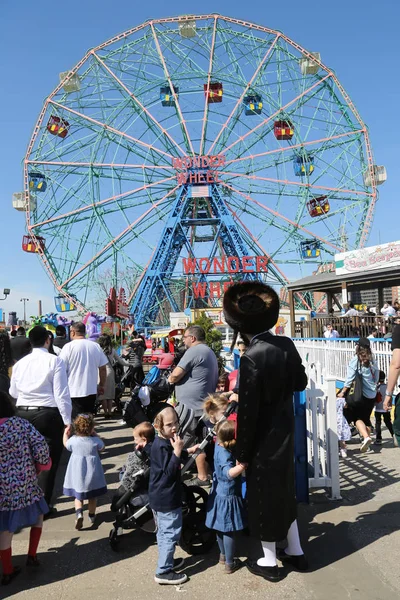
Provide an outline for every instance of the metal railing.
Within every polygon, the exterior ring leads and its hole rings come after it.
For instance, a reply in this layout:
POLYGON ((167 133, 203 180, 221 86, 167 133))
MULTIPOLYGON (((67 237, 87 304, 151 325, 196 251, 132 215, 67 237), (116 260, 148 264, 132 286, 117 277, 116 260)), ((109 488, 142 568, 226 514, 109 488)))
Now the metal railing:
POLYGON ((374 328, 378 329, 379 335, 383 337, 390 329, 392 325, 391 321, 382 316, 374 316, 366 315, 351 317, 327 316, 318 316, 308 321, 295 321, 295 328, 294 337, 298 338, 313 337, 323 337, 325 329, 327 324, 332 324, 334 329, 338 332, 341 338, 353 338, 366 337, 371 334, 374 328))

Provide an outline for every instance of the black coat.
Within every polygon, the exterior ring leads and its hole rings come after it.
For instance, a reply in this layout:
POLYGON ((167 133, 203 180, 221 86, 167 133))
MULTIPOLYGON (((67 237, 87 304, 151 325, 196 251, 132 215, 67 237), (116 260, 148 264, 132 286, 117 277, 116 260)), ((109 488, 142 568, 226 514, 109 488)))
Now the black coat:
POLYGON ((291 524, 296 518, 294 459, 294 423, 293 392, 305 389, 307 382, 307 377, 299 355, 291 339, 276 336, 266 332, 255 336, 240 361, 239 402, 236 453, 237 460, 249 464, 246 475, 249 522, 249 527, 251 535, 264 541, 272 542, 284 539, 291 524))

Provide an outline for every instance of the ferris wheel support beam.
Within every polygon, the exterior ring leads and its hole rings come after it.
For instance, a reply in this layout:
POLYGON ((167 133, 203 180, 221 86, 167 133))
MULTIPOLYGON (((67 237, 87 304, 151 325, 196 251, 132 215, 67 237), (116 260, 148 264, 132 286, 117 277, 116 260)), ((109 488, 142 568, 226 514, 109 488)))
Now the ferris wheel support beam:
POLYGON ((134 194, 173 180, 176 178, 173 176, 154 183, 148 184, 132 190, 89 204, 64 214, 60 214, 56 216, 41 222, 36 223, 30 227, 30 229, 37 228, 50 223, 79 214, 85 211, 95 209, 108 203, 128 197, 134 194))
POLYGON ((300 230, 304 232, 309 236, 318 240, 331 247, 338 252, 342 252, 342 249, 336 246, 327 240, 308 230, 303 227, 297 223, 288 218, 284 216, 278 212, 264 205, 253 198, 249 195, 244 193, 232 186, 226 183, 221 181, 221 185, 230 189, 234 192, 238 194, 267 211, 268 212, 292 225, 294 229, 300 230))
POLYGON ((121 240, 125 236, 149 214, 154 210, 171 195, 177 190, 179 186, 176 186, 166 194, 158 201, 152 205, 152 206, 133 222, 128 225, 122 232, 107 244, 99 251, 93 256, 91 260, 86 263, 77 271, 61 284, 61 288, 65 287, 70 281, 77 277, 80 273, 86 269, 111 247, 115 245, 116 242, 121 240))
POLYGON ((25 163, 30 164, 64 166, 80 167, 99 168, 118 168, 137 169, 160 170, 158 169, 174 171, 176 170, 171 166, 164 165, 160 166, 140 164, 118 163, 106 163, 84 162, 52 161, 26 160, 25 163))
POLYGON ((180 123, 183 129, 184 134, 191 153, 194 157, 195 153, 184 118, 182 113, 177 95, 168 69, 161 48, 154 26, 153 22, 151 20, 150 25, 158 54, 161 62, 163 66, 164 72, 169 84, 171 93, 173 94, 176 109, 180 118, 180 123))
POLYGON ((322 143, 325 142, 338 139, 349 136, 358 134, 364 132, 364 130, 361 129, 339 134, 332 136, 310 141, 286 146, 282 147, 272 150, 247 156, 229 160, 227 160, 225 164, 226 166, 248 160, 253 160, 257 158, 278 153, 290 152, 295 149, 322 143))
POLYGON ((276 36, 264 56, 254 73, 250 80, 247 84, 227 119, 223 125, 216 138, 206 153, 211 156, 213 150, 221 136, 223 132, 228 126, 233 116, 242 102, 246 94, 253 84, 260 71, 275 48, 275 46, 279 39, 282 33, 277 32, 276 36))
POLYGON ((92 118, 53 100, 48 100, 48 103, 53 105, 61 109, 71 113, 86 121, 88 121, 105 130, 114 133, 123 138, 133 142, 148 149, 148 150, 152 150, 160 154, 164 157, 168 157, 170 159, 175 158, 171 154, 163 151, 155 147, 133 137, 129 135, 92 118))
POLYGON ((117 83, 128 95, 139 107, 151 120, 160 130, 172 143, 181 153, 184 156, 186 153, 162 125, 161 125, 138 99, 125 85, 94 51, 92 49, 91 53, 99 63, 111 76, 117 83))
POLYGON ((205 97, 203 120, 201 137, 200 148, 200 155, 202 155, 204 151, 206 133, 207 129, 207 123, 208 109, 209 105, 208 101, 212 71, 212 68, 214 57, 215 44, 217 27, 218 16, 215 16, 214 21, 212 39, 210 54, 208 73, 207 82, 207 89, 205 97))
POLYGON ((327 75, 320 79, 307 89, 285 105, 281 107, 274 113, 267 118, 262 121, 255 127, 242 136, 241 136, 231 144, 224 149, 225 154, 230 150, 237 144, 245 139, 250 135, 254 133, 259 129, 273 120, 276 116, 280 114, 297 101, 308 94, 308 93, 321 84, 330 77, 332 77, 332 72, 328 72, 327 75))
POLYGON ((224 175, 228 175, 234 177, 238 177, 248 179, 264 181, 268 181, 274 183, 279 183, 285 185, 291 185, 308 188, 309 189, 318 189, 326 191, 338 192, 345 193, 353 194, 365 196, 371 196, 367 192, 352 190, 341 188, 335 188, 323 186, 316 185, 309 183, 302 183, 294 181, 279 179, 272 178, 268 178, 256 175, 248 175, 241 173, 228 172, 224 171, 224 175))

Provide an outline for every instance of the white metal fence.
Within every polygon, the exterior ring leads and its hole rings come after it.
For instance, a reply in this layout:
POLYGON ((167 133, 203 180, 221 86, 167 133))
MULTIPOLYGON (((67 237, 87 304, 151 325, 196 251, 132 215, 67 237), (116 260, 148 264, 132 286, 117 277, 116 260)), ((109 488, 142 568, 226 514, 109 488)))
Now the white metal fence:
POLYGON ((309 488, 330 488, 331 499, 336 500, 340 499, 340 480, 338 446, 336 404, 336 377, 323 377, 320 363, 307 366, 308 382, 306 393, 307 454, 309 467, 309 488))
MULTIPOLYGON (((348 364, 355 353, 356 340, 348 340, 297 339, 296 339, 293 340, 305 366, 316 364, 320 364, 323 376, 333 377, 341 381, 345 380, 348 364)), ((379 368, 388 374, 392 354, 390 342, 373 340, 371 343, 373 354, 379 368)), ((395 392, 400 391, 396 388, 395 392)))

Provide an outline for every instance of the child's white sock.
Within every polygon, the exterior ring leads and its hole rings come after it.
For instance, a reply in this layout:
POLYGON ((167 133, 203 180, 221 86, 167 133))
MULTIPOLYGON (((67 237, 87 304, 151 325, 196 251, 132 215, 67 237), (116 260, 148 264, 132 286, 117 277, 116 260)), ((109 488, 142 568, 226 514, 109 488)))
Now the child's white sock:
POLYGON ((293 556, 299 556, 303 554, 303 552, 300 541, 297 520, 295 520, 291 525, 288 532, 287 537, 288 545, 285 550, 286 554, 293 556))
POLYGON ((264 567, 272 567, 277 565, 276 558, 276 542, 269 542, 261 541, 262 547, 265 556, 257 560, 257 565, 264 567))

